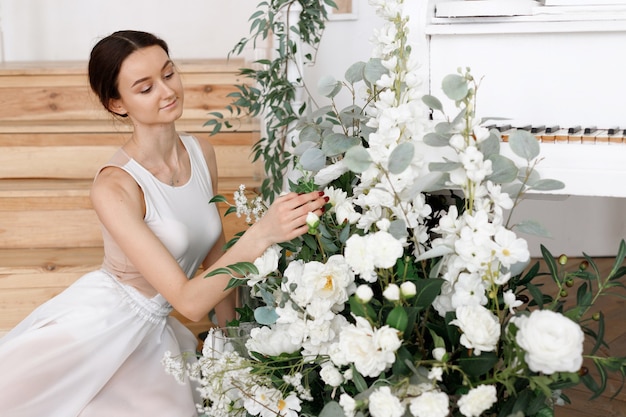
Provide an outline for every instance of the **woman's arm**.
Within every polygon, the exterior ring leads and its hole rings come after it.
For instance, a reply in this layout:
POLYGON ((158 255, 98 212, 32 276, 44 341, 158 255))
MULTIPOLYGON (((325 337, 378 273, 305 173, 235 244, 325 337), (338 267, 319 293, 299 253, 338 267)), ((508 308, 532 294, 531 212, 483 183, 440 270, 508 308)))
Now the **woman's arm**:
MULTIPOLYGON (((169 301, 176 310, 191 320, 197 321, 202 319, 232 290, 224 291, 230 278, 227 274, 204 278, 205 274, 214 269, 245 261, 252 262, 273 244, 290 240, 307 232, 306 217, 309 211, 321 215, 325 201, 322 195, 316 192, 300 195, 292 193, 277 198, 261 220, 250 227, 234 246, 213 261, 209 267, 189 281, 176 261, 165 247, 144 222, 144 209, 143 195, 139 187, 129 174, 118 168, 110 167, 101 171, 93 185, 91 197, 95 209, 102 223, 129 259, 150 284, 169 301)), ((218 250, 219 244, 213 250, 218 250)))

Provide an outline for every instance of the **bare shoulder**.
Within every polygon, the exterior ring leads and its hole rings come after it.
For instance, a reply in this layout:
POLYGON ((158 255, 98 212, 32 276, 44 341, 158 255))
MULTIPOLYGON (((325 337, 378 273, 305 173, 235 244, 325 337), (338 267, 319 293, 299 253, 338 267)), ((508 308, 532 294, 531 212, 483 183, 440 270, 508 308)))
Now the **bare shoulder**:
POLYGON ((143 194, 140 188, 130 174, 118 167, 110 166, 102 169, 95 179, 91 189, 90 196, 95 210, 99 213, 111 210, 116 211, 122 206, 140 212, 144 212, 143 201, 143 194))

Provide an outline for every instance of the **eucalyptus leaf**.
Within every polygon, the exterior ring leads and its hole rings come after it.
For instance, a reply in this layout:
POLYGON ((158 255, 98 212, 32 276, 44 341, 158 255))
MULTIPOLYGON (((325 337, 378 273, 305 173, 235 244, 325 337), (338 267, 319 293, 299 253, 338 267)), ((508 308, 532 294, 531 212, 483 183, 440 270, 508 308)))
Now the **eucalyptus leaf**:
POLYGON ((433 192, 441 189, 445 186, 445 182, 443 179, 443 174, 440 172, 429 172, 424 175, 420 175, 413 183, 409 191, 408 198, 412 200, 414 198, 420 193, 426 192, 433 192))
POLYGON ((405 171, 411 163, 413 159, 415 152, 415 148, 413 144, 409 142, 405 142, 398 145, 391 153, 389 159, 388 167, 389 171, 393 174, 399 174, 405 171))
POLYGON ((500 144, 501 140, 496 134, 492 133, 493 129, 488 138, 484 140, 478 144, 478 148, 483 154, 487 158, 491 155, 500 155, 500 144))
POLYGON ((344 160, 346 165, 352 172, 359 173, 363 172, 368 169, 372 162, 371 158, 367 150, 363 147, 359 145, 351 148, 347 151, 344 156, 344 160))
POLYGON ((491 154, 488 159, 492 162, 492 173, 488 177, 488 179, 497 184, 504 184, 509 183, 513 181, 517 178, 518 173, 518 169, 515 163, 510 159, 498 154, 491 154))
POLYGON ((449 122, 440 122, 435 125, 434 131, 437 133, 442 134, 449 134, 453 133, 454 129, 454 125, 449 122))
POLYGON ((308 141, 318 143, 320 142, 321 138, 320 130, 314 126, 310 125, 305 125, 300 131, 298 137, 301 142, 308 141))
POLYGON ((317 90, 320 95, 330 98, 333 98, 339 91, 337 88, 338 85, 341 89, 341 82, 337 81, 333 76, 328 75, 320 78, 317 85, 317 90))
POLYGON ((448 254, 453 253, 453 249, 447 246, 439 245, 423 253, 416 257, 416 261, 430 259, 443 256, 448 254))
POLYGON ((360 140, 358 138, 349 136, 339 133, 332 133, 325 137, 322 146, 322 150, 326 156, 330 157, 335 156, 342 154, 349 149, 360 144, 360 140))
POLYGON ((305 151, 300 158, 299 162, 304 169, 310 171, 316 172, 320 170, 325 167, 326 163, 326 157, 322 150, 318 148, 312 148, 305 151))
POLYGON ((366 63, 362 61, 353 63, 346 71, 345 76, 346 81, 351 84, 354 84, 363 80, 366 63))
POLYGON ((397 219, 392 221, 391 220, 389 227, 388 232, 396 239, 400 240, 406 237, 408 237, 408 233, 405 221, 401 219, 397 219))
POLYGON ((328 401, 324 406, 318 417, 346 417, 342 407, 335 401, 328 401))
POLYGON ((535 221, 531 220, 525 220, 516 224, 513 228, 518 231, 524 233, 531 235, 550 238, 552 237, 548 230, 544 228, 541 224, 535 221))
POLYGON ((427 145, 435 147, 445 147, 449 145, 450 137, 449 135, 444 135, 434 132, 429 132, 424 136, 423 140, 427 145))
POLYGON ((469 87, 467 82, 465 78, 459 75, 455 74, 450 74, 445 76, 442 82, 442 88, 444 93, 451 99, 455 101, 463 100, 467 95, 469 91, 469 87))
POLYGON ((448 172, 452 171, 461 167, 463 165, 459 162, 450 161, 446 162, 433 162, 429 164, 429 170, 433 172, 448 172))
POLYGON ((317 148, 318 144, 315 143, 310 141, 304 141, 295 146, 293 150, 293 154, 299 157, 301 157, 304 153, 306 151, 313 148, 317 148))
POLYGON ((530 187, 534 190, 541 191, 550 191, 563 189, 566 185, 562 182, 557 180, 551 179, 543 179, 536 182, 530 187))
POLYGON ((430 95, 423 95, 422 100, 429 108, 443 112, 443 106, 441 102, 437 97, 430 95))
POLYGON ((257 322, 262 325, 269 325, 274 324, 279 317, 274 308, 267 306, 260 306, 254 310, 254 317, 257 322))
POLYGON ((536 136, 525 130, 517 129, 509 135, 508 141, 512 152, 518 156, 527 160, 531 160, 537 157, 540 151, 540 146, 536 136))
POLYGON ((372 58, 366 63, 364 71, 364 78, 366 82, 370 85, 372 85, 382 77, 382 75, 387 74, 388 70, 382 65, 381 59, 377 58, 372 58))

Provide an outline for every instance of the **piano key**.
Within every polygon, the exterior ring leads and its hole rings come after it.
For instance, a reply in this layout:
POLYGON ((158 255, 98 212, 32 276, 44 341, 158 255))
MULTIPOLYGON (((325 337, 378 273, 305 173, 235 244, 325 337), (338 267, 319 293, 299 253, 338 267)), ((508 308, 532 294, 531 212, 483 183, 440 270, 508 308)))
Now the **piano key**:
POLYGON ((607 128, 608 135, 614 135, 618 133, 619 133, 619 127, 617 126, 615 126, 608 129, 607 128))
POLYGON ((505 131, 509 130, 513 127, 509 124, 507 124, 503 125, 497 126, 497 128, 501 133, 505 131))
POLYGON ((563 128, 558 130, 554 133, 555 139, 555 143, 562 143, 566 144, 568 141, 568 137, 569 137, 567 128, 563 128))
POLYGON ((532 129, 532 125, 525 125, 517 127, 518 130, 530 131, 532 129))
POLYGON ((618 128, 610 128, 612 129, 608 129, 608 134, 609 144, 622 144, 624 141, 624 132, 618 128))
POLYGON ((533 126, 531 129, 531 133, 536 134, 541 132, 545 130, 545 125, 541 125, 537 126, 533 126))
POLYGON ((608 130, 604 129, 597 129, 594 133, 595 137, 595 143, 599 145, 608 145, 609 143, 609 139, 608 130))
POLYGON ((579 125, 575 125, 577 126, 573 126, 568 129, 568 133, 571 134, 577 134, 580 130, 581 132, 581 126, 579 125))
POLYGON ((546 127, 545 132, 548 133, 553 133, 559 130, 560 126, 558 125, 554 125, 546 127))
POLYGON ((598 130, 596 126, 591 126, 584 128, 583 134, 586 135, 591 134, 597 131, 598 130))

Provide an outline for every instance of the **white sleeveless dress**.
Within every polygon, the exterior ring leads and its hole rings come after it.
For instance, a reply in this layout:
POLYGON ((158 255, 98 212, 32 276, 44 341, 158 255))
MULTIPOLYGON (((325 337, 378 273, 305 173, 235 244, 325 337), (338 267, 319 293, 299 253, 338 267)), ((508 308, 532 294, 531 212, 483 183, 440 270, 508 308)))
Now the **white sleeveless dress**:
MULTIPOLYGON (((197 345, 195 336, 177 320, 169 316, 172 308, 131 265, 107 232, 103 230, 105 253, 102 269, 86 274, 62 293, 38 308, 0 340, 0 417, 188 417, 197 415, 195 405, 198 400, 194 387, 188 384, 182 385, 166 373, 161 361, 165 352, 194 354, 197 345)), ((146 207, 145 221, 178 261, 189 278, 194 274, 221 233, 221 220, 215 204, 208 204, 213 195, 210 175, 200 147, 196 139, 190 136, 180 136, 190 158, 192 172, 189 182, 176 188, 162 183, 120 149, 108 164, 120 167, 130 173, 144 192, 146 207)))

